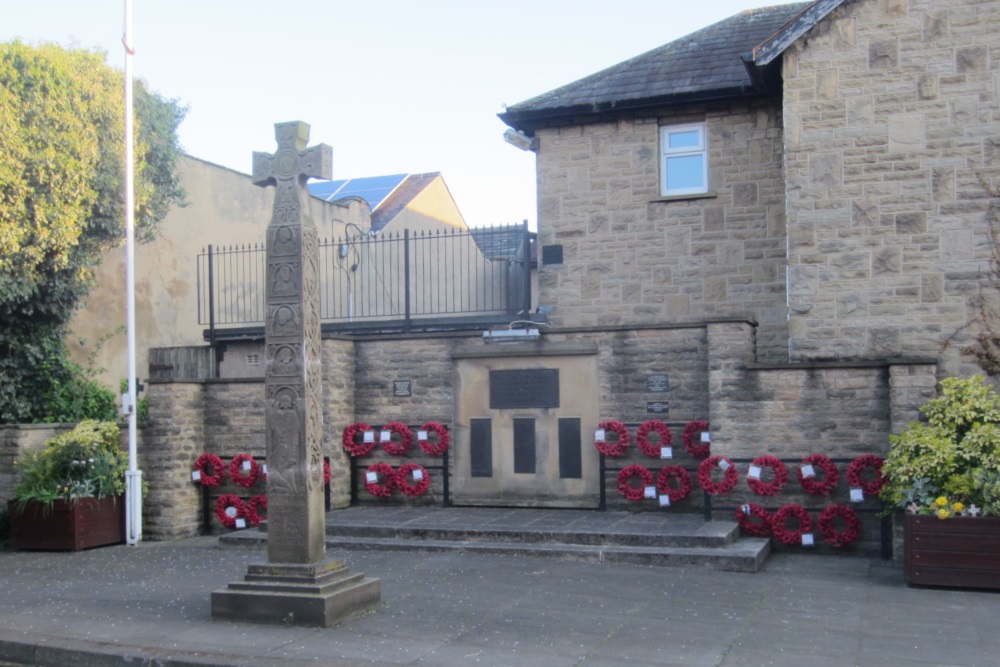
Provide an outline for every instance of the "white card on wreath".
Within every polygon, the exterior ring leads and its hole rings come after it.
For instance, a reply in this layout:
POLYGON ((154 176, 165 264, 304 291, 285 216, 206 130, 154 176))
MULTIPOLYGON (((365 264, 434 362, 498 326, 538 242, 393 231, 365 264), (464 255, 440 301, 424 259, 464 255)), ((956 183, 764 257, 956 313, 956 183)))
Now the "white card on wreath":
POLYGON ((251 469, 251 461, 249 460, 244 460, 242 463, 242 470, 245 471, 250 471, 251 469))
POLYGON ((710 432, 706 431, 702 431, 700 437, 701 442, 706 443, 710 443, 711 441, 711 436, 710 432))
POLYGON ((428 432, 426 431, 418 431, 417 436, 418 440, 423 441, 429 440, 428 439, 428 432))
POLYGON ((239 529, 243 529, 246 528, 246 523, 245 519, 241 518, 237 518, 235 522, 235 528, 239 529))
POLYGON ((864 501, 864 492, 862 488, 850 488, 850 501, 856 503, 864 501))
POLYGON ((391 431, 380 431, 380 442, 385 443, 391 441, 391 431))
POLYGON ((760 480, 762 471, 762 468, 758 466, 750 466, 747 477, 754 480, 760 480))
POLYGON ((814 467, 810 464, 806 464, 801 466, 800 470, 803 478, 807 479, 815 477, 815 471, 814 467))
POLYGON ((423 471, 419 469, 414 469, 412 472, 414 480, 417 481, 423 480, 424 476, 423 471))
POLYGON ((725 458, 719 460, 718 464, 718 468, 724 471, 726 471, 732 466, 725 458))
POLYGON ((374 431, 365 431, 363 434, 363 443, 375 443, 374 431))
POLYGON ((751 508, 750 505, 746 504, 741 506, 741 510, 744 515, 750 516, 751 512, 751 508))
POLYGON ((377 483, 378 479, 377 473, 373 472, 367 472, 366 475, 366 481, 369 483, 377 483))
POLYGON ((606 436, 606 431, 603 429, 599 429, 595 431, 595 442, 604 441, 606 436))
POLYGON ((262 471, 264 475, 267 475, 268 473, 268 467, 266 463, 262 465, 262 471))
POLYGON ((234 518, 238 515, 238 510, 232 506, 228 506, 224 511, 225 515, 230 518, 234 518))
POLYGON ((660 459, 672 459, 672 447, 660 447, 660 459))
POLYGON ((814 546, 814 536, 810 533, 803 533, 801 538, 801 542, 803 546, 814 546))
POLYGON ((195 470, 194 472, 193 470, 191 477, 192 477, 192 481, 200 481, 202 476, 200 470, 195 470))
POLYGON ((670 499, 669 495, 663 494, 659 496, 659 503, 660 507, 670 507, 670 499))
POLYGON ((657 498, 657 492, 656 487, 650 486, 646 486, 648 487, 644 487, 644 498, 657 498))

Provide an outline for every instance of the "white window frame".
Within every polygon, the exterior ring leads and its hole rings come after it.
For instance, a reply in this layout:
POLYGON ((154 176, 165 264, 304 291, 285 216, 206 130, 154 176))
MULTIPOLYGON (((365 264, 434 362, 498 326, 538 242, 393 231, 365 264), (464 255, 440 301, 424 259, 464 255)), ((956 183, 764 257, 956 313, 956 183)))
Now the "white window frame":
POLYGON ((677 125, 665 125, 660 127, 660 145, 661 149, 660 168, 660 190, 661 196, 678 196, 696 194, 704 194, 709 192, 708 173, 708 152, 706 123, 689 123, 677 125), (679 188, 669 189, 667 181, 667 159, 675 157, 698 156, 702 156, 702 185, 692 188, 679 188), (669 135, 673 133, 697 131, 699 139, 698 145, 694 147, 669 148, 669 135))

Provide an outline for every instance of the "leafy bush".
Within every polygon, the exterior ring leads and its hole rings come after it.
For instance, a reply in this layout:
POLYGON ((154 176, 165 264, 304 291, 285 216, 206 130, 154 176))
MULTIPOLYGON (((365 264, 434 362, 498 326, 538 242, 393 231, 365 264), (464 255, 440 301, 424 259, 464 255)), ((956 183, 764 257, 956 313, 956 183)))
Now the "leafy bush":
POLYGON ((977 375, 967 379, 949 378, 942 381, 942 395, 928 402, 920 409, 927 422, 912 422, 899 436, 890 436, 890 450, 882 471, 888 480, 880 495, 891 507, 905 507, 913 503, 919 506, 931 506, 940 495, 965 505, 977 505, 990 514, 1000 514, 1000 396, 977 375))
POLYGON ((120 446, 121 431, 115 422, 85 420, 72 430, 49 439, 43 448, 25 453, 15 464, 15 468, 21 475, 21 481, 14 490, 13 497, 21 509, 28 501, 52 502, 58 499, 72 500, 89 497, 98 498, 120 495, 125 492, 125 472, 129 466, 127 456, 120 446))

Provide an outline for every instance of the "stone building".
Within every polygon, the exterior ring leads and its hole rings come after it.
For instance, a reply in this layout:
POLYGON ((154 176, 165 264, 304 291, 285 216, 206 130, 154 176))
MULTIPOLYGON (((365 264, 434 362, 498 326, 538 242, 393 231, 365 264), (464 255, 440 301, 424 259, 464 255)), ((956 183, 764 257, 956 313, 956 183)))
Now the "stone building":
POLYGON ((963 0, 821 0, 747 11, 620 64, 508 108, 501 119, 537 140, 538 230, 543 253, 538 302, 555 306, 550 322, 565 326, 696 320, 744 314, 758 324, 756 350, 758 361, 876 360, 907 356, 937 357, 948 375, 970 372, 957 350, 978 328, 984 310, 995 307, 993 213, 998 176, 997 139, 1000 129, 997 68, 990 55, 1000 41, 1000 3, 963 0))

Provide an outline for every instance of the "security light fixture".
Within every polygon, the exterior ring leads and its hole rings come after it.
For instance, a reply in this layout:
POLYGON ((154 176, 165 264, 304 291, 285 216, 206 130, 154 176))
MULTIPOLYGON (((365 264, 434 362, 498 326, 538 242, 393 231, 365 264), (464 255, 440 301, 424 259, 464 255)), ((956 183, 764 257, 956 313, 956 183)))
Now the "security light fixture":
POLYGON ((537 137, 533 137, 529 136, 522 131, 509 128, 504 132, 503 137, 506 142, 524 151, 537 151, 539 146, 537 137))

